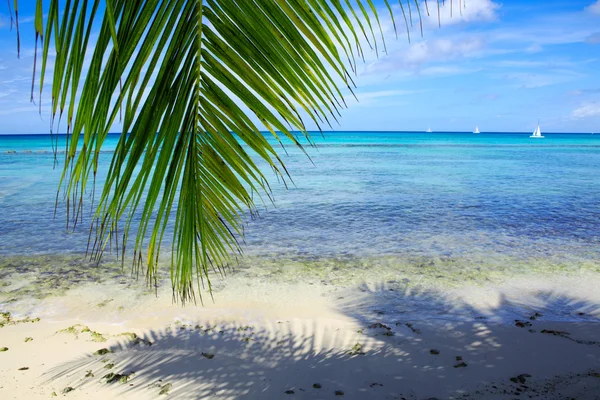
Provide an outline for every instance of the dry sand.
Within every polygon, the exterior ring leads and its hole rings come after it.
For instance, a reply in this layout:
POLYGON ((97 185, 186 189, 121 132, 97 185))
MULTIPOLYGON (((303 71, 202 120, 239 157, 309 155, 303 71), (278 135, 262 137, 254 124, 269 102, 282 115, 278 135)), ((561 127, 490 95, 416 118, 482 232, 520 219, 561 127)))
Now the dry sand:
POLYGON ((12 311, 11 321, 0 329, 0 346, 9 348, 0 354, 0 399, 47 399, 56 396, 76 399, 147 398, 208 399, 505 399, 522 398, 545 399, 600 399, 600 280, 599 276, 558 276, 551 279, 516 278, 496 286, 467 286, 448 290, 384 283, 341 288, 325 285, 271 283, 231 277, 223 289, 216 294, 216 302, 201 307, 172 305, 168 290, 161 291, 158 297, 135 289, 121 289, 109 284, 85 284, 58 297, 1 304, 2 311, 12 311), (18 322, 27 315, 41 318, 36 322, 18 322), (100 349, 108 350, 108 354, 94 355, 100 349), (116 382, 107 383, 113 373, 116 382))

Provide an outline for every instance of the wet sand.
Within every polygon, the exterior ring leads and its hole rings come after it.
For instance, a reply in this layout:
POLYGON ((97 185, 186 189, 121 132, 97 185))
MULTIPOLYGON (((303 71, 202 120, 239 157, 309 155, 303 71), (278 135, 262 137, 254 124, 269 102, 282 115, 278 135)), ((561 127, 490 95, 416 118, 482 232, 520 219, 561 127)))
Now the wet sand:
POLYGON ((204 307, 172 305, 169 288, 159 289, 158 296, 133 284, 127 288, 111 282, 87 283, 57 295, 37 300, 25 299, 2 304, 4 326, 0 330, 0 358, 0 399, 46 399, 55 396, 78 399, 137 398, 283 399, 288 398, 318 399, 339 398, 362 399, 493 399, 522 398, 547 399, 600 399, 600 294, 596 293, 600 278, 596 275, 537 277, 516 277, 498 285, 468 285, 450 290, 391 282, 369 282, 341 287, 325 284, 272 282, 235 276, 227 278, 215 294, 215 303, 206 300, 204 307))

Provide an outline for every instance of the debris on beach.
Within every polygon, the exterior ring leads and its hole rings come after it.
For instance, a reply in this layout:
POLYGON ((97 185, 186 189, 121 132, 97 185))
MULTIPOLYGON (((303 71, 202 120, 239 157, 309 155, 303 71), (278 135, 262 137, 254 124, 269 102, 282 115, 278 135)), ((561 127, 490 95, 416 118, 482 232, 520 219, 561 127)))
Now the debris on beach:
MULTIPOLYGON (((412 323, 404 323, 405 326, 409 328, 412 332, 416 334, 420 334, 421 332, 420 330, 414 327, 412 323)), ((402 324, 403 323, 399 322, 395 324, 398 325, 402 324)))
POLYGON ((0 352, 5 352, 9 350, 9 348, 7 347, 0 347, 0 352))
POLYGON ((112 352, 106 348, 102 348, 93 353, 93 355, 104 355, 112 352))
POLYGON ((74 390, 74 388, 73 388, 69 386, 70 387, 65 387, 62 392, 64 394, 66 394, 74 390))
POLYGON ((540 317, 542 317, 542 314, 541 314, 537 312, 536 312, 528 318, 531 320, 535 320, 540 317))
POLYGON ((136 374, 133 371, 128 374, 109 373, 109 374, 103 376, 102 379, 108 384, 110 384, 118 382, 124 384, 136 374))
POLYGON ((94 331, 90 331, 90 333, 92 337, 92 341, 97 342, 106 342, 107 340, 103 335, 99 333, 94 331))
POLYGON ((252 330, 255 329, 251 326, 241 326, 243 327, 238 327, 237 330, 239 332, 252 330))
POLYGON ((100 308, 104 307, 110 303, 111 302, 115 300, 113 299, 109 299, 102 301, 103 302, 97 304, 97 307, 100 308))
POLYGON ((358 343, 356 343, 353 347, 348 353, 348 354, 352 356, 357 355, 362 355, 366 354, 362 351, 362 344, 358 343))
POLYGON ((545 330, 540 331, 540 333, 549 334, 556 336, 564 336, 569 335, 569 332, 563 331, 553 330, 549 330, 543 329, 545 330))
POLYGON ((214 354, 202 352, 201 355, 204 357, 208 359, 212 359, 214 358, 214 354))
POLYGON ((522 328, 532 326, 532 324, 531 323, 527 321, 515 320, 515 326, 522 328))
POLYGON ((29 367, 22 367, 17 369, 20 371, 30 370, 29 369, 29 367))
POLYGON ((85 376, 85 378, 87 378, 94 377, 94 373, 93 375, 92 370, 88 370, 85 376))
POLYGON ((344 392, 340 390, 336 390, 335 393, 336 396, 344 396, 344 392))
POLYGON ((311 386, 316 389, 321 389, 322 387, 323 386, 319 383, 315 383, 311 386))
POLYGON ((58 331, 55 333, 63 333, 72 334, 77 336, 80 333, 85 329, 89 330, 90 329, 86 326, 79 324, 77 324, 58 331))
POLYGON ((118 335, 120 336, 124 336, 128 337, 133 345, 137 345, 142 344, 149 346, 151 346, 153 343, 147 339, 141 338, 134 333, 130 332, 125 332, 118 335))
MULTIPOLYGON (((387 336, 392 336, 396 335, 392 331, 390 327, 384 324, 377 322, 378 323, 374 323, 368 326, 369 329, 382 329, 386 330, 382 333, 382 335, 387 336)), ((361 331, 358 333, 362 333, 362 329, 361 331)))
POLYGON ((31 337, 26 337, 24 340, 25 343, 32 341, 34 339, 31 337))
POLYGON ((107 369, 111 369, 116 365, 113 363, 109 363, 105 365, 104 368, 107 369))
POLYGON ((524 384, 526 383, 526 379, 528 378, 532 378, 530 374, 521 374, 515 377, 511 377, 510 380, 511 381, 515 383, 524 384))
POLYGON ((159 395, 168 395, 173 385, 171 383, 167 383, 163 385, 159 393, 159 395))
POLYGON ((32 323, 39 322, 41 318, 31 318, 28 316, 22 319, 14 319, 12 318, 12 314, 9 312, 0 312, 0 328, 3 328, 4 326, 15 325, 23 323, 32 323))
POLYGON ((138 338, 137 334, 136 334, 132 332, 125 332, 118 335, 121 336, 125 336, 129 338, 131 340, 129 341, 134 341, 138 338))
POLYGON ((378 387, 376 386, 383 387, 383 384, 379 383, 374 382, 376 383, 372 383, 371 382, 370 387, 374 388, 372 387, 378 387))
POLYGON ((55 333, 65 333, 74 335, 78 339, 80 334, 89 333, 93 342, 105 342, 107 339, 100 332, 92 331, 89 327, 80 324, 76 324, 72 326, 58 331, 55 333))
POLYGON ((463 360, 462 356, 456 356, 456 360, 458 363, 454 365, 454 368, 462 368, 467 367, 467 365, 463 360))
POLYGON ((288 390, 284 391, 284 393, 289 395, 291 394, 293 394, 296 393, 292 390, 288 390))
POLYGON ((435 355, 439 355, 440 353, 440 351, 436 349, 431 349, 430 352, 430 354, 435 355))
POLYGON ((375 329, 379 328, 383 329, 390 330, 391 328, 384 324, 377 322, 379 323, 374 323, 370 325, 369 326, 370 329, 375 329))

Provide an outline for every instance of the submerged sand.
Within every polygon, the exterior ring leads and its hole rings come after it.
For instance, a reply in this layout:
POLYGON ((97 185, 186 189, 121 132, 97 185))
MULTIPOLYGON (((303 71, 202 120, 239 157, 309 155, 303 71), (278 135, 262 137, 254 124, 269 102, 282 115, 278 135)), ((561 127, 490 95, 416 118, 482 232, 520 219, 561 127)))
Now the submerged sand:
POLYGON ((160 289, 157 295, 133 284, 121 285, 111 281, 88 283, 43 299, 19 299, 1 304, 1 311, 11 312, 0 329, 0 358, 0 399, 47 399, 54 396, 78 399, 140 398, 281 399, 289 398, 316 399, 340 398, 361 399, 498 399, 521 398, 546 399, 600 399, 600 274, 589 273, 515 276, 492 284, 468 284, 446 288, 404 282, 371 280, 344 286, 310 282, 285 283, 236 275, 226 278, 215 294, 215 302, 205 299, 205 306, 174 306, 168 287, 160 289))

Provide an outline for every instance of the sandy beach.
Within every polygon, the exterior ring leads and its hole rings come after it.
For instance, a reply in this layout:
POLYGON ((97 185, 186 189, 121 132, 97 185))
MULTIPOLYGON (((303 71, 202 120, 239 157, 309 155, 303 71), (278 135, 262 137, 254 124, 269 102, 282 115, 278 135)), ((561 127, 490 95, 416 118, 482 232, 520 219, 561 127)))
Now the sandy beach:
POLYGON ((493 399, 523 398, 544 399, 600 399, 600 295, 596 290, 600 278, 591 274, 547 277, 519 277, 494 286, 468 285, 447 290, 397 282, 369 282, 343 287, 311 283, 284 284, 260 279, 250 280, 234 275, 225 280, 215 294, 215 302, 205 300, 205 306, 181 306, 172 304, 168 287, 160 290, 158 296, 134 285, 126 290, 108 282, 83 284, 63 294, 42 299, 4 303, 4 325, 0 330, 0 346, 9 349, 0 353, 0 399, 46 399, 55 396, 77 399, 138 398, 282 399, 287 398, 319 399, 336 398, 365 399, 493 399), (440 309, 437 317, 419 315, 419 308, 440 309))

